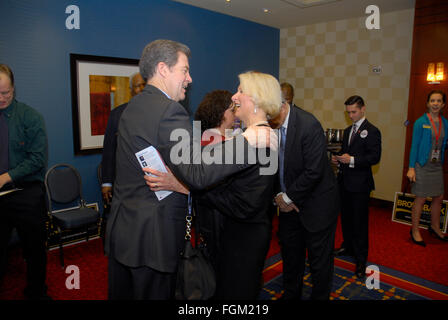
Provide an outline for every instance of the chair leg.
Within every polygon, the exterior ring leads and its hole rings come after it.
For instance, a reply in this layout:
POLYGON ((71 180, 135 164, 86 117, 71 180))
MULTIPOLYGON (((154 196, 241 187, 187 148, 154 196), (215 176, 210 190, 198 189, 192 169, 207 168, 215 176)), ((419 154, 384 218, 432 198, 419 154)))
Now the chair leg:
POLYGON ((58 227, 59 241, 59 247, 60 257, 60 261, 62 269, 64 269, 64 261, 63 250, 62 237, 62 233, 60 229, 58 227))

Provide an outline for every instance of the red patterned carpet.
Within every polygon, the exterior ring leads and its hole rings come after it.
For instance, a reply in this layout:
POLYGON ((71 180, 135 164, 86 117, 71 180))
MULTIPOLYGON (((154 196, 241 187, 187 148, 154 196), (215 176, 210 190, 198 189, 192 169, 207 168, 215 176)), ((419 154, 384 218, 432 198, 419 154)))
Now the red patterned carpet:
MULTIPOLYGON (((410 226, 391 221, 392 209, 388 208, 379 208, 375 207, 370 209, 369 226, 369 254, 368 261, 372 263, 393 269, 437 283, 448 286, 448 242, 443 242, 430 236, 426 230, 422 229, 421 232, 423 238, 427 245, 425 248, 412 243, 409 234, 410 226)), ((335 242, 337 248, 342 242, 342 234, 339 222, 335 242)))
MULTIPOLYGON (((409 226, 396 223, 391 221, 391 210, 387 208, 372 208, 370 216, 370 247, 369 262, 413 275, 437 283, 448 286, 448 273, 446 272, 448 264, 448 243, 444 243, 429 236, 426 230, 421 232, 427 244, 426 248, 420 247, 411 243, 409 236, 409 226)), ((58 249, 48 252, 47 276, 48 293, 54 300, 102 300, 107 299, 107 258, 103 253, 102 240, 97 239, 85 242, 64 248, 64 253, 66 266, 75 264, 80 270, 80 289, 74 289, 70 290, 66 288, 66 281, 70 274, 66 274, 64 269, 60 267, 58 249)), ((18 300, 23 299, 23 289, 25 285, 25 264, 22 258, 20 249, 15 249, 11 253, 6 276, 0 288, 0 300, 18 300)), ((273 239, 268 257, 275 255, 279 252, 278 240, 276 236, 277 226, 274 222, 273 239)), ((341 227, 338 223, 335 242, 337 247, 342 243, 341 227)), ((268 276, 269 270, 264 275, 268 276)))

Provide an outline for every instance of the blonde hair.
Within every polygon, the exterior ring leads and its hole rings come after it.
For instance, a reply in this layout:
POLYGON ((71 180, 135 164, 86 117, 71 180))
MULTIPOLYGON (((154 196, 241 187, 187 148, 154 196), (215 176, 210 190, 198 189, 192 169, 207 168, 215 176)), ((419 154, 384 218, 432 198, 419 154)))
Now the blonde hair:
POLYGON ((241 74, 238 76, 240 81, 240 86, 244 94, 249 95, 254 100, 254 104, 265 112, 269 118, 273 118, 277 116, 280 111, 282 103, 280 84, 276 78, 271 75, 264 73, 254 71, 250 71, 241 74))

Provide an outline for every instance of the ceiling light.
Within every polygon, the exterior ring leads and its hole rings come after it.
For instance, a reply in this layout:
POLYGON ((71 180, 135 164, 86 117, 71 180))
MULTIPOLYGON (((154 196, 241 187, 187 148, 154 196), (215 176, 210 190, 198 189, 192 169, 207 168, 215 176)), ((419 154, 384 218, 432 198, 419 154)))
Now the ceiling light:
POLYGON ((263 12, 265 13, 269 13, 269 9, 265 8, 263 8, 263 12))

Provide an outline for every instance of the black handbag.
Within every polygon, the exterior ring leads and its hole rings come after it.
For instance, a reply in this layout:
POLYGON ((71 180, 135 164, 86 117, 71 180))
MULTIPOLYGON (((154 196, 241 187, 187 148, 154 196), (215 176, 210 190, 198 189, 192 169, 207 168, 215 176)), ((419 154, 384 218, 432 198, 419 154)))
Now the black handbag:
POLYGON ((195 234, 195 247, 193 247, 190 240, 191 238, 191 224, 192 220, 191 207, 191 197, 189 194, 188 203, 188 213, 186 217, 186 225, 185 246, 180 258, 177 274, 175 296, 175 300, 206 300, 211 298, 215 294, 216 284, 215 273, 212 265, 210 261, 205 243, 203 239, 200 243, 200 237, 196 227, 194 228, 195 234))

